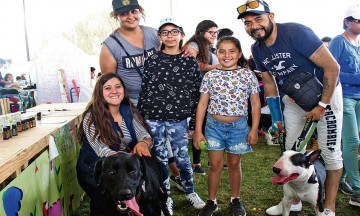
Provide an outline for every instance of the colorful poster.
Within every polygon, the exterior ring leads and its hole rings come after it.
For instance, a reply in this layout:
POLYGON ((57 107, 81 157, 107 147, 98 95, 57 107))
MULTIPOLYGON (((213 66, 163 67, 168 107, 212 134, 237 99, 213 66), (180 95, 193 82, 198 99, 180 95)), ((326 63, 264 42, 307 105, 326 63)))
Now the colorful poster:
POLYGON ((9 183, 0 193, 1 200, 0 205, 0 215, 12 216, 16 215, 37 216, 61 216, 59 215, 67 216, 80 205, 80 198, 83 193, 77 181, 76 172, 76 163, 79 151, 79 143, 75 135, 76 134, 77 122, 74 121, 61 128, 54 134, 54 138, 59 155, 50 161, 49 150, 45 151, 32 162, 25 170, 21 172, 19 176, 9 183))

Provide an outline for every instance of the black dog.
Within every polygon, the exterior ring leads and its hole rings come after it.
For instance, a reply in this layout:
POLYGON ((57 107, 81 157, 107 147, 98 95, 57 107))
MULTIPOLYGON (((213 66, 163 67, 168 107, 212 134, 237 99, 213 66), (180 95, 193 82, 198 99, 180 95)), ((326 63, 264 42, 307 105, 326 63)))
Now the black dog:
POLYGON ((131 154, 123 152, 100 159, 96 164, 94 176, 96 183, 103 188, 104 192, 104 215, 131 215, 132 211, 135 215, 154 216, 160 216, 162 211, 165 216, 170 215, 166 206, 167 196, 166 190, 163 184, 165 179, 163 174, 161 173, 160 165, 156 158, 157 157, 141 157, 136 154, 131 154), (135 213, 140 211, 141 214, 135 213))

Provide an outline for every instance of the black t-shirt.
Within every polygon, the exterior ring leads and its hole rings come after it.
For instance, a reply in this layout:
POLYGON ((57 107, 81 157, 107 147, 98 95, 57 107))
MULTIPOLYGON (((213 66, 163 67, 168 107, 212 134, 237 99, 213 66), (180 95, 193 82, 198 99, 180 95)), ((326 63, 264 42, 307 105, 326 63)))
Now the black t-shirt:
POLYGON ((140 95, 138 103, 138 107, 144 117, 150 120, 175 121, 186 119, 188 117, 195 117, 195 110, 199 99, 200 77, 200 71, 196 59, 192 57, 182 57, 182 53, 175 55, 169 55, 162 52, 157 52, 145 61, 140 95))

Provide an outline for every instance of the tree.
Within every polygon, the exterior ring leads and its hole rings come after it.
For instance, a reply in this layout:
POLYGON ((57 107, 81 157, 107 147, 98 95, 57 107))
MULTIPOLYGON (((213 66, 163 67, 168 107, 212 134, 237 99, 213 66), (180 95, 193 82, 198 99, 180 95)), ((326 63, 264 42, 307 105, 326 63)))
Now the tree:
POLYGON ((110 18, 109 13, 104 13, 100 14, 92 14, 83 20, 79 22, 73 27, 73 31, 71 32, 64 33, 64 36, 87 54, 92 55, 100 53, 101 45, 104 39, 108 37, 116 27, 116 23, 114 19, 110 18))

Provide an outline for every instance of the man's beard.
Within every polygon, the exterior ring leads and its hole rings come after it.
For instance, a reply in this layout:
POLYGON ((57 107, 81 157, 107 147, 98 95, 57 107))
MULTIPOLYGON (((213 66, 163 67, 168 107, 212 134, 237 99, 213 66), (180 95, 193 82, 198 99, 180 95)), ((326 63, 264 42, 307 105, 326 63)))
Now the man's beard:
POLYGON ((252 37, 259 42, 263 42, 267 39, 269 38, 272 33, 274 28, 274 25, 270 20, 269 25, 267 28, 264 28, 265 34, 264 36, 257 38, 256 39, 253 35, 252 37))

